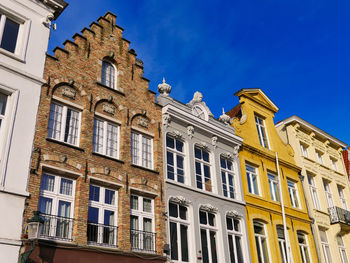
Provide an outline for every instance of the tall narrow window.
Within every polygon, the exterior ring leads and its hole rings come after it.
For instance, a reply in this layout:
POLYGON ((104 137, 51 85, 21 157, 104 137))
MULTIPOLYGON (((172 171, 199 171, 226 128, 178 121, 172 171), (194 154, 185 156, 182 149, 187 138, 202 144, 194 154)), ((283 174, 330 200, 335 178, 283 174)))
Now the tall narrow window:
POLYGON ((330 183, 327 181, 323 180, 323 183, 326 196, 328 205, 329 208, 334 206, 333 201, 332 195, 330 187, 330 183))
POLYGON ((18 44, 18 40, 19 32, 21 24, 3 14, 0 14, 0 48, 4 49, 12 53, 17 53, 16 50, 19 45, 18 44))
POLYGON ((258 182, 258 176, 256 170, 256 168, 250 165, 246 164, 246 168, 247 180, 249 193, 256 194, 254 195, 259 195, 258 182))
POLYGON ((212 192, 212 182, 210 170, 210 161, 209 157, 210 157, 208 152, 198 147, 194 147, 195 155, 195 160, 196 180, 197 188, 201 189, 212 192))
POLYGON ((281 225, 277 226, 277 233, 279 246, 281 258, 282 258, 282 263, 286 263, 288 262, 287 259, 288 254, 287 253, 287 248, 286 243, 284 230, 283 226, 279 226, 281 225))
POLYGON ((5 119, 6 109, 8 99, 8 95, 4 94, 0 92, 0 131, 1 133, 1 128, 5 119))
POLYGON ((185 158, 184 151, 184 144, 183 142, 168 135, 166 136, 167 156, 167 178, 182 183, 184 183, 184 156, 185 158))
POLYGON ((90 185, 89 200, 88 216, 87 233, 88 242, 94 244, 113 246, 116 246, 117 238, 117 196, 117 192, 114 190, 99 186, 94 185, 90 185))
POLYGON ((300 144, 300 145, 302 156, 307 157, 308 157, 308 153, 307 146, 305 144, 301 143, 300 144))
POLYGON ((72 237, 74 205, 75 180, 44 173, 42 176, 41 181, 40 193, 38 209, 41 213, 41 217, 44 219, 44 223, 41 234, 42 237, 47 238, 59 239, 71 241, 72 237))
POLYGON ((343 209, 347 210, 348 208, 347 209, 347 204, 346 199, 344 193, 344 188, 338 185, 337 188, 338 188, 338 192, 339 196, 342 206, 343 209))
POLYGON ((217 232, 218 230, 216 224, 216 215, 212 213, 204 211, 199 211, 200 225, 201 242, 202 254, 203 263, 217 263, 217 232))
POLYGON ((223 192, 224 196, 232 198, 235 198, 235 192, 234 177, 233 164, 231 160, 226 159, 222 157, 220 157, 221 170, 221 174, 223 187, 223 192))
POLYGON ((227 230, 228 234, 228 238, 230 253, 230 257, 231 263, 242 263, 244 262, 242 245, 242 235, 241 224, 240 220, 236 218, 226 217, 227 230))
POLYGON ((94 118, 93 143, 93 148, 94 152, 95 152, 115 158, 118 158, 118 152, 119 130, 119 126, 98 118, 94 118))
POLYGON ((253 221, 254 227, 254 233, 257 251, 258 258, 258 262, 261 263, 266 263, 270 262, 268 248, 267 241, 268 239, 266 233, 265 224, 264 224, 261 222, 255 220, 253 221))
POLYGON ((321 164, 323 165, 323 155, 322 157, 323 154, 319 151, 316 150, 317 161, 321 164))
POLYGON ((307 239, 307 235, 306 235, 302 232, 301 231, 297 231, 298 242, 299 246, 300 254, 302 259, 302 263, 311 263, 309 251, 308 241, 307 239))
POLYGON ((339 250, 340 255, 342 262, 340 263, 348 263, 348 257, 347 259, 346 249, 341 235, 337 235, 337 242, 339 250))
POLYGON ((314 207, 319 210, 320 209, 320 205, 318 197, 317 190, 315 183, 314 178, 312 175, 308 174, 307 176, 310 190, 310 192, 312 199, 314 207))
POLYGON ((80 119, 81 113, 78 111, 64 105, 59 104, 52 102, 50 109, 50 114, 48 128, 48 137, 74 145, 79 145, 79 141, 80 119))
POLYGON ((279 185, 278 181, 277 176, 269 172, 268 173, 268 177, 270 192, 271 198, 273 201, 277 201, 279 202, 280 200, 279 185))
POLYGON ((291 205, 296 208, 300 208, 299 199, 298 194, 297 187, 296 183, 290 180, 287 180, 289 194, 291 202, 291 205))
POLYGON ((170 235, 171 255, 171 259, 176 261, 185 262, 189 262, 188 236, 189 221, 187 207, 177 204, 169 202, 169 218, 170 224, 169 222, 170 235))
POLYGON ((333 170, 337 171, 337 163, 336 159, 330 158, 331 163, 332 167, 333 170))
POLYGON ((322 230, 319 230, 320 236, 322 246, 323 254, 324 252, 325 262, 328 263, 332 263, 332 259, 330 249, 326 232, 322 230))
POLYGON ((131 138, 131 145, 132 163, 141 166, 151 169, 153 169, 153 140, 151 137, 132 131, 131 138))
POLYGON ((115 69, 113 65, 110 62, 104 61, 102 63, 102 74, 101 78, 102 84, 113 89, 116 89, 115 69))
POLYGON ((130 226, 130 230, 131 246, 133 250, 138 250, 148 252, 155 252, 156 233, 154 233, 154 200, 146 197, 135 195, 131 195, 130 205, 131 209, 130 226))
POLYGON ((264 119, 261 118, 257 116, 255 116, 255 120, 258 133, 259 139, 261 146, 266 147, 264 148, 269 148, 267 136, 266 129, 264 123, 264 119))

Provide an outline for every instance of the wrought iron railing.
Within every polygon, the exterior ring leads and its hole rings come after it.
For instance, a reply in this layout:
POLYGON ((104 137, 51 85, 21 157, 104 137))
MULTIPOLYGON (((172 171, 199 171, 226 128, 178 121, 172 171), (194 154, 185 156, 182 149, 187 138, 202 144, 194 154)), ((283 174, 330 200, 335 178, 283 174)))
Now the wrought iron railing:
POLYGON ((130 239, 132 251, 133 250, 148 252, 155 253, 156 251, 155 244, 156 246, 156 233, 138 230, 131 229, 130 232, 130 239))
POLYGON ((46 214, 40 213, 41 218, 44 220, 43 227, 41 232, 40 237, 50 239, 63 240, 68 241, 72 241, 72 235, 73 225, 74 219, 72 218, 46 214))
POLYGON ((91 244, 116 247, 117 246, 118 232, 118 228, 117 226, 113 226, 101 224, 92 223, 88 223, 87 226, 87 235, 88 243, 91 244))
POLYGON ((344 209, 339 207, 332 207, 328 208, 328 212, 329 210, 331 224, 338 223, 342 223, 346 224, 350 226, 350 211, 344 209))

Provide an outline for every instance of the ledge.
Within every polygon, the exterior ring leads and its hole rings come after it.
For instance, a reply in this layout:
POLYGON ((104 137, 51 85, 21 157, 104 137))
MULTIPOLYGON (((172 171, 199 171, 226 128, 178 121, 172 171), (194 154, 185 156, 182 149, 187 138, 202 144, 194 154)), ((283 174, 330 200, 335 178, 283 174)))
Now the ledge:
POLYGON ((58 61, 59 59, 47 53, 46 52, 46 56, 54 60, 58 61))
POLYGON ((98 81, 97 80, 96 84, 107 89, 116 93, 120 95, 125 96, 125 93, 122 92, 118 90, 114 89, 111 88, 105 85, 98 81))
POLYGON ((119 163, 124 164, 124 161, 118 159, 105 155, 95 152, 92 152, 92 156, 93 155, 105 158, 110 160, 115 161, 119 163))
POLYGON ((96 33, 92 30, 86 27, 84 27, 81 31, 83 34, 84 30, 86 30, 95 35, 96 33))
POLYGON ((124 31, 124 28, 121 27, 117 25, 114 26, 118 28, 123 31, 124 31))
POLYGON ((63 43, 63 45, 66 45, 66 43, 69 43, 77 47, 79 47, 77 46, 79 45, 74 42, 70 40, 65 40, 63 43))
POLYGON ((68 146, 69 147, 80 151, 82 152, 86 151, 84 149, 77 146, 72 145, 64 142, 60 141, 50 138, 46 138, 47 141, 59 144, 64 146, 68 146))
POLYGON ((130 44, 132 42, 124 38, 122 38, 122 40, 128 42, 130 44))
POLYGON ((103 28, 103 26, 95 22, 93 22, 89 25, 91 29, 93 24, 94 25, 95 25, 101 28, 102 30, 103 28))
POLYGON ((132 164, 130 165, 133 167, 138 168, 145 171, 151 172, 157 174, 159 174, 159 171, 158 171, 144 167, 138 165, 132 164))
POLYGON ((68 56, 69 52, 70 51, 68 51, 63 48, 59 47, 55 47, 53 50, 53 52, 56 52, 56 50, 59 50, 67 54, 68 56))
POLYGON ((150 80, 144 77, 141 77, 142 79, 148 82, 150 82, 150 80))
POLYGON ((78 37, 83 38, 81 39, 87 40, 87 38, 78 33, 75 33, 73 36, 73 38, 78 37))

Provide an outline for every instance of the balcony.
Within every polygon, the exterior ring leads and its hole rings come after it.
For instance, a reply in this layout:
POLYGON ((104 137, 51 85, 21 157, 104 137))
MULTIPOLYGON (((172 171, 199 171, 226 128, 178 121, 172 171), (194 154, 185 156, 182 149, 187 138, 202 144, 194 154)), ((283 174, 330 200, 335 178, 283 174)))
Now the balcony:
POLYGON ((156 233, 138 230, 131 229, 130 232, 131 246, 132 250, 137 251, 151 253, 156 253, 155 245, 156 243, 156 233))
POLYGON ((332 207, 328 208, 328 212, 329 210, 331 224, 341 223, 342 229, 346 231, 350 231, 350 211, 344 209, 339 207, 332 207))
POLYGON ((93 245, 105 246, 112 247, 117 247, 118 232, 118 228, 117 226, 113 226, 101 224, 92 223, 88 223, 87 226, 87 236, 88 244, 93 245))
POLYGON ((73 225, 74 219, 72 218, 46 214, 40 213, 41 218, 44 220, 43 227, 40 236, 41 238, 48 239, 67 241, 72 241, 72 235, 73 225))

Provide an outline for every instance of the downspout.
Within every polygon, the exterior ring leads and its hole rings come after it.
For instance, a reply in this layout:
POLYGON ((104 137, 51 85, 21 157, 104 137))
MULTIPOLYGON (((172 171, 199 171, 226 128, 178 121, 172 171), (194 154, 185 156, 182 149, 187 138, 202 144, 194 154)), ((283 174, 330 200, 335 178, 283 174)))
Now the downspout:
MULTIPOLYGON (((292 262, 290 256, 290 244, 289 237, 287 229, 286 218, 284 206, 284 201, 282 188, 281 186, 282 184, 280 183, 279 186, 279 190, 281 198, 281 208, 282 212, 283 226, 285 237, 286 244, 287 262, 288 263, 292 262)), ((276 162, 277 172, 279 183, 280 181, 281 182, 280 174, 278 157, 278 153, 276 151, 276 162)))

